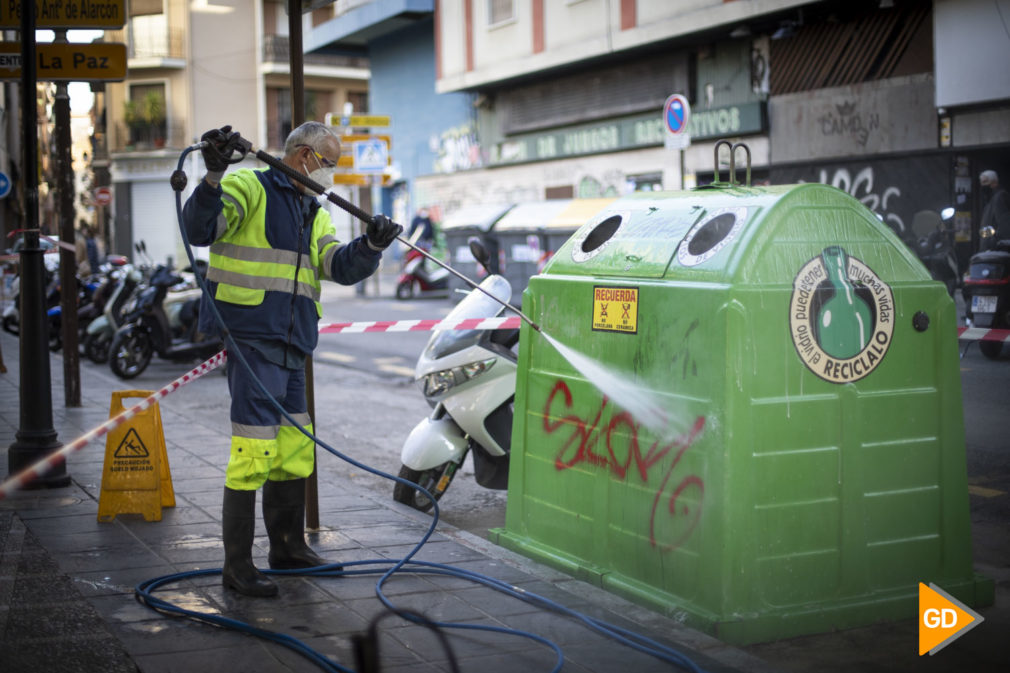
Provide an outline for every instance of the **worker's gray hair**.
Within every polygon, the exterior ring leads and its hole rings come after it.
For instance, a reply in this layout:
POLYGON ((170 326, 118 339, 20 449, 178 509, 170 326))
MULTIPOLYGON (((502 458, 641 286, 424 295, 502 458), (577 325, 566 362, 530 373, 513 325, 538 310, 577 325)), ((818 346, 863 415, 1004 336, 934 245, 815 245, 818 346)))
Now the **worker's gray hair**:
POLYGON ((992 170, 984 170, 980 175, 980 184, 984 186, 993 186, 998 184, 998 176, 996 172, 992 170))
POLYGON ((302 124, 293 130, 287 137, 284 148, 285 157, 296 153, 299 145, 305 145, 317 150, 320 143, 328 136, 338 140, 339 144, 339 138, 330 126, 316 121, 310 121, 302 124))

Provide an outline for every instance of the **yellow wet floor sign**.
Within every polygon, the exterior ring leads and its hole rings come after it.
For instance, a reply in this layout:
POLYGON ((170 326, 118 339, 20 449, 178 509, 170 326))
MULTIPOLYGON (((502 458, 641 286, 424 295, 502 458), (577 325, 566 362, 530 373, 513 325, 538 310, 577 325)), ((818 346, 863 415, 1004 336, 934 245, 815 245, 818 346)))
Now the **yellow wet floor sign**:
MULTIPOLYGON (((107 435, 106 449, 98 513, 98 521, 112 521, 117 514, 142 514, 147 521, 161 521, 161 507, 175 507, 175 499, 165 444, 159 405, 153 404, 107 435)), ((113 392, 110 407, 110 419, 124 411, 123 399, 146 398, 154 393, 150 391, 131 390, 113 392)))

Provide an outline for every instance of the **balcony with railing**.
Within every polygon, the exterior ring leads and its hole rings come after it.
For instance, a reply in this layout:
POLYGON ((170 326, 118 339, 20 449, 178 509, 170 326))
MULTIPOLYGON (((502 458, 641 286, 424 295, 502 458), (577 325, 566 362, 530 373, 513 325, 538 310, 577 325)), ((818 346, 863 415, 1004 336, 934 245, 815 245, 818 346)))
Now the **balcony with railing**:
POLYGON ((108 136, 110 153, 135 152, 169 149, 177 150, 185 147, 189 144, 184 136, 184 125, 180 123, 170 123, 166 121, 160 122, 148 122, 116 123, 112 128, 108 136))
POLYGON ((182 29, 169 27, 162 22, 146 23, 131 21, 127 30, 109 31, 109 41, 127 44, 128 65, 130 69, 146 67, 183 67, 185 58, 184 47, 184 33, 182 29))
MULTIPOLYGON (((304 65, 309 66, 317 66, 335 68, 363 70, 367 71, 370 67, 370 62, 368 58, 342 55, 309 53, 304 55, 304 65)), ((288 65, 290 61, 290 54, 289 37, 281 35, 265 35, 263 45, 263 62, 288 65)))

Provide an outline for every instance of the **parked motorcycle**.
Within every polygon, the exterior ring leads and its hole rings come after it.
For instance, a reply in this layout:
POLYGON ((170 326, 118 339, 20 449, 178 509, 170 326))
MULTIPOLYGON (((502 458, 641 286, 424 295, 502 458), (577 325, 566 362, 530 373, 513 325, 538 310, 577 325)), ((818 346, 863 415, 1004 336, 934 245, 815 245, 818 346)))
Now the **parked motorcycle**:
MULTIPOLYGON (((2 326, 4 330, 18 336, 20 329, 20 271, 19 264, 15 263, 13 267, 16 271, 10 287, 10 294, 13 298, 12 302, 5 307, 2 317, 2 326)), ((47 310, 59 304, 58 280, 59 260, 59 254, 43 254, 43 269, 45 289, 45 301, 47 310)), ((43 251, 51 251, 57 244, 57 240, 50 237, 40 237, 39 246, 43 251)), ((5 252, 17 255, 24 245, 24 239, 19 237, 14 246, 5 252)))
MULTIPOLYGON (((87 278, 75 277, 77 289, 76 300, 78 310, 79 335, 85 332, 79 328, 83 320, 80 310, 91 304, 94 295, 101 285, 99 277, 93 276, 87 278)), ((49 346, 51 351, 59 351, 62 347, 62 301, 47 310, 47 316, 49 327, 49 346)), ((57 299, 62 294, 61 284, 57 281, 56 292, 57 299)), ((90 312, 85 312, 84 321, 90 322, 90 312)), ((82 341, 78 338, 78 347, 82 341)))
MULTIPOLYGON (((410 247, 405 255, 403 268, 397 282, 395 294, 396 298, 403 300, 412 298, 416 295, 431 293, 444 293, 448 292, 449 273, 445 268, 428 262, 422 253, 410 247)), ((419 227, 409 241, 415 245, 422 231, 419 227)))
POLYGON ((85 335, 82 341, 83 354, 98 365, 107 362, 112 341, 116 331, 123 323, 123 314, 128 304, 134 297, 143 279, 143 271, 130 264, 123 264, 114 274, 114 286, 102 310, 102 314, 94 318, 85 329, 85 335))
POLYGON ((955 210, 948 207, 938 213, 931 210, 920 211, 914 215, 911 231, 912 235, 909 244, 934 279, 944 284, 951 297, 959 284, 960 276, 955 252, 952 222, 955 210))
POLYGON ((167 265, 159 265, 153 273, 149 286, 138 294, 135 307, 124 316, 124 325, 117 330, 110 346, 109 362, 112 372, 124 379, 134 378, 146 369, 155 354, 164 359, 174 361, 187 361, 196 358, 205 358, 219 351, 224 346, 219 338, 200 339, 197 331, 200 296, 200 289, 191 289, 170 294, 169 289, 186 282, 167 265))
POLYGON ((79 308, 78 315, 79 344, 81 352, 85 353, 84 344, 87 335, 87 328, 94 320, 102 316, 106 305, 112 297, 119 282, 117 271, 127 263, 126 257, 118 255, 109 255, 101 265, 97 274, 93 278, 97 285, 88 301, 79 308))
MULTIPOLYGON (((443 496, 468 453, 472 456, 476 481, 482 486, 493 489, 507 489, 517 363, 518 329, 510 330, 455 330, 434 332, 416 365, 415 377, 433 411, 412 430, 402 447, 400 477, 423 487, 437 500, 443 496)), ((448 320, 495 317, 504 311, 502 304, 475 289, 446 316, 448 320)), ((434 503, 416 488, 397 482, 393 492, 394 500, 422 511, 429 511, 434 503)), ((482 281, 481 288, 505 302, 511 299, 511 284, 503 277, 492 273, 482 281)), ((486 267, 490 256, 474 237, 470 244, 475 257, 486 267)))
MULTIPOLYGON (((49 348, 54 351, 59 350, 62 344, 60 328, 60 281, 58 271, 48 267, 44 267, 45 281, 44 299, 47 313, 48 335, 49 348)), ((20 284, 20 274, 12 280, 11 291, 14 300, 4 309, 2 320, 2 328, 10 334, 20 335, 20 309, 21 305, 20 284)))
MULTIPOLYGON (((995 240, 996 231, 991 227, 986 227, 980 232, 983 240, 983 250, 974 254, 970 259, 968 273, 964 280, 963 291, 969 325, 994 329, 1010 329, 1010 239, 995 240)), ((1000 358, 1003 343, 983 340, 978 342, 981 351, 985 357, 992 359, 1000 358)))

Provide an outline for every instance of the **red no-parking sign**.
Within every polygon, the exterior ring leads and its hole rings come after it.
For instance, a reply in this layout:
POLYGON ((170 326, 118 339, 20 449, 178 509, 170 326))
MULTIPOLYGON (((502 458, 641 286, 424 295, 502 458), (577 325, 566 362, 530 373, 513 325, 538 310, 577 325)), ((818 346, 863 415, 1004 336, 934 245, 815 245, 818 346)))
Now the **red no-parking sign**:
POLYGON ((672 94, 665 102, 663 110, 663 122, 667 132, 667 147, 683 149, 690 145, 690 135, 688 130, 690 115, 690 105, 686 97, 680 94, 672 94))

